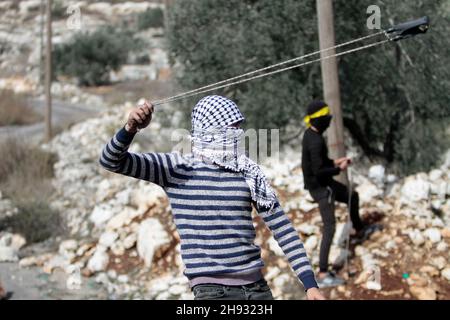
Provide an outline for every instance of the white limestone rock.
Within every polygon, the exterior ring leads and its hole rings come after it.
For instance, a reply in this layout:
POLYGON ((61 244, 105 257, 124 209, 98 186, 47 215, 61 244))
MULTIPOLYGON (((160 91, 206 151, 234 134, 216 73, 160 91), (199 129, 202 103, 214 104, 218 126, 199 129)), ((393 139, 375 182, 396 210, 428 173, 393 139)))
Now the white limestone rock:
POLYGON ((154 218, 149 218, 141 222, 138 232, 137 246, 137 250, 139 255, 144 261, 146 266, 150 267, 152 263, 154 253, 160 247, 169 243, 170 239, 168 234, 158 219, 154 218))
POLYGON ((315 235, 313 235, 309 237, 308 238, 304 243, 304 246, 307 252, 312 252, 317 246, 319 242, 318 237, 315 235))
POLYGON ((274 238, 275 237, 271 236, 268 241, 268 243, 270 250, 278 256, 284 256, 284 253, 280 247, 278 243, 274 238))
POLYGON ((425 229, 424 235, 433 243, 437 243, 441 241, 441 234, 439 230, 440 229, 434 228, 430 228, 426 230, 425 229))
POLYGON ((381 186, 384 184, 385 180, 385 170, 384 166, 380 165, 376 165, 371 167, 370 167, 368 175, 369 177, 376 185, 381 186))
POLYGON ((411 203, 418 202, 422 200, 427 200, 429 196, 430 190, 430 183, 422 178, 421 179, 419 175, 411 178, 407 178, 401 189, 401 199, 402 203, 411 203))
POLYGON ((356 190, 359 194, 360 204, 367 204, 377 199, 383 195, 383 191, 375 185, 369 182, 365 182, 357 187, 356 190))
POLYGON ((420 246, 425 243, 425 239, 421 232, 419 230, 415 229, 408 233, 408 235, 411 240, 416 246, 420 246))
POLYGON ((9 246, 6 246, 0 245, 0 262, 15 262, 19 260, 18 258, 17 251, 13 248, 9 246))
POLYGON ((109 257, 107 253, 106 252, 106 248, 100 245, 96 248, 94 255, 93 255, 88 262, 87 267, 90 271, 94 272, 98 272, 105 271, 107 266, 109 262, 109 257))
POLYGON ((110 231, 106 231, 101 235, 99 240, 98 243, 103 246, 107 248, 110 248, 118 238, 119 237, 118 233, 110 231))

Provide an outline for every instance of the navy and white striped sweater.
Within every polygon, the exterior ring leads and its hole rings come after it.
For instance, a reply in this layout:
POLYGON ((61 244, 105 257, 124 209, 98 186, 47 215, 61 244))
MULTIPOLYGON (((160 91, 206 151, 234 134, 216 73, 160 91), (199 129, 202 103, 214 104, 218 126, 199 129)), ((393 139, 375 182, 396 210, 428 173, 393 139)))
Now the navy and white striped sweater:
MULTIPOLYGON (((175 223, 181 240, 181 253, 185 268, 185 275, 191 280, 197 277, 231 275, 260 270, 264 266, 260 253, 260 248, 254 244, 255 231, 252 219, 252 201, 249 188, 243 176, 239 173, 230 171, 213 164, 208 164, 190 155, 183 156, 178 153, 150 153, 138 154, 127 151, 135 135, 122 128, 104 148, 99 163, 107 170, 155 183, 163 187, 169 198, 175 223)), ((305 288, 317 287, 313 272, 302 243, 296 231, 277 201, 272 210, 257 210, 272 233, 288 259, 292 268, 302 282, 305 288)))

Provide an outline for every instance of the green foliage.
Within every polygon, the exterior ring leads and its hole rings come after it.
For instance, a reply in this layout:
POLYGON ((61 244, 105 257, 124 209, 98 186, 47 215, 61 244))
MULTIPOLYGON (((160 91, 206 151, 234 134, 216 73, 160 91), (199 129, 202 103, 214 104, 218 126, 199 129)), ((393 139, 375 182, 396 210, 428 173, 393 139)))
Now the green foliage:
MULTIPOLYGON (((439 160, 438 154, 448 146, 448 137, 443 130, 450 117, 448 98, 450 69, 441 67, 450 64, 450 41, 445 31, 449 15, 448 10, 444 10, 445 0, 429 2, 411 2, 360 0, 335 1, 335 12, 337 44, 372 33, 366 26, 367 15, 366 10, 369 5, 378 4, 382 12, 382 25, 387 27, 394 23, 398 23, 428 14, 432 21, 432 27, 426 35, 346 56, 339 60, 344 122, 353 137, 369 157, 386 162, 404 173, 427 169, 439 160)), ((178 81, 182 88, 191 89, 238 75, 262 67, 318 50, 318 39, 316 6, 314 0, 299 1, 243 0, 192 1, 181 0, 175 2, 169 16, 168 33, 172 63, 178 62, 182 66, 178 81)), ((303 68, 215 92, 234 98, 246 114, 247 126, 255 128, 286 128, 290 125, 299 126, 307 105, 314 95, 320 97, 322 90, 320 64, 316 63, 303 68)), ((183 103, 192 105, 198 97, 183 103)))
POLYGON ((440 158, 442 151, 449 149, 448 134, 445 134, 445 130, 448 126, 448 117, 446 121, 426 120, 421 120, 413 124, 407 126, 400 131, 404 138, 394 141, 394 148, 404 151, 395 154, 395 168, 400 172, 410 173, 422 171, 425 168, 432 168, 440 158))
MULTIPOLYGON (((450 119, 450 109, 448 105, 448 94, 450 87, 450 70, 440 66, 450 64, 450 49, 446 26, 449 16, 449 11, 441 10, 446 1, 422 2, 400 2, 391 0, 375 3, 380 6, 382 13, 382 25, 388 26, 429 14, 431 21, 431 28, 427 34, 393 44, 351 57, 342 59, 340 65, 344 120, 348 129, 363 148, 366 154, 372 157, 380 157, 403 173, 410 173, 429 169, 440 160, 439 155, 450 146, 448 136, 444 130, 450 119)), ((365 24, 365 19, 356 8, 373 4, 371 0, 363 1, 352 0, 336 3, 336 12, 337 30, 341 30, 337 38, 339 42, 359 36, 358 26, 365 24)))
POLYGON ((60 19, 64 18, 68 16, 67 11, 67 5, 64 4, 62 0, 54 0, 52 4, 52 17, 55 19, 60 19))
POLYGON ((150 8, 143 12, 138 15, 137 24, 138 31, 139 30, 144 30, 150 28, 159 28, 164 27, 164 13, 162 9, 160 8, 150 8))
MULTIPOLYGON (((317 49, 315 21, 302 18, 314 16, 315 8, 312 1, 239 1, 235 0, 229 1, 221 0, 216 2, 202 1, 180 1, 175 3, 169 19, 169 41, 172 59, 181 63, 183 67, 183 71, 179 78, 180 86, 187 88, 193 88, 234 76, 312 51, 317 49)), ((246 115, 248 127, 259 128, 283 128, 289 123, 295 124, 301 121, 304 105, 319 87, 320 66, 316 65, 308 69, 297 70, 269 78, 258 80, 245 84, 216 92, 235 99, 246 115)))
POLYGON ((99 29, 92 33, 78 33, 67 43, 56 46, 54 53, 54 61, 56 73, 77 78, 80 85, 90 86, 108 84, 109 82, 109 75, 112 70, 118 70, 127 60, 129 52, 139 49, 140 42, 135 39, 130 31, 117 29, 108 25, 99 29))
POLYGON ((143 54, 136 57, 135 62, 137 64, 143 65, 147 65, 151 63, 151 62, 150 58, 148 54, 143 54))

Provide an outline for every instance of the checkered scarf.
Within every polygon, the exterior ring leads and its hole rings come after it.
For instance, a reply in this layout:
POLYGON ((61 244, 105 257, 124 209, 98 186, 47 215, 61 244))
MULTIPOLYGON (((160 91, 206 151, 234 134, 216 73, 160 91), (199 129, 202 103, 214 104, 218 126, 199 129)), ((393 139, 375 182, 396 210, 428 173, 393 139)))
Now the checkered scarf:
POLYGON ((250 189, 252 198, 259 206, 266 207, 273 207, 276 200, 276 196, 274 191, 267 180, 259 165, 246 156, 244 148, 243 137, 244 131, 230 126, 244 120, 245 119, 238 107, 234 102, 226 98, 219 96, 207 96, 200 100, 194 108, 192 112, 192 128, 191 137, 193 154, 207 159, 213 163, 235 172, 242 172, 250 189))

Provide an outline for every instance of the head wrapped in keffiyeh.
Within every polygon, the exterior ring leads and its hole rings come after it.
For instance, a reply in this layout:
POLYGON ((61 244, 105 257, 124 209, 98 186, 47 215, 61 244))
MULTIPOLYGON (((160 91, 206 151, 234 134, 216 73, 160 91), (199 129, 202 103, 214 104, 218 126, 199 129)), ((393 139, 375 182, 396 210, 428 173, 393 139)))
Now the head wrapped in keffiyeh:
POLYGON ((195 156, 206 158, 213 163, 233 171, 242 173, 250 189, 252 199, 260 206, 265 207, 273 207, 276 201, 276 195, 259 166, 256 163, 246 156, 243 146, 242 140, 244 131, 231 125, 241 122, 245 119, 238 107, 234 102, 224 97, 218 96, 207 96, 200 100, 194 108, 192 112, 192 131, 191 135, 192 145, 192 151, 195 156))

